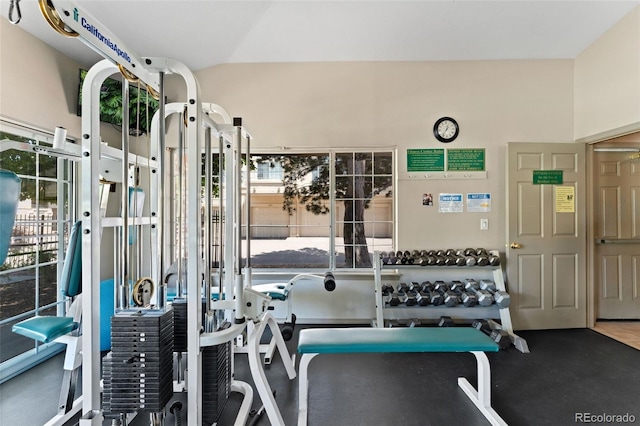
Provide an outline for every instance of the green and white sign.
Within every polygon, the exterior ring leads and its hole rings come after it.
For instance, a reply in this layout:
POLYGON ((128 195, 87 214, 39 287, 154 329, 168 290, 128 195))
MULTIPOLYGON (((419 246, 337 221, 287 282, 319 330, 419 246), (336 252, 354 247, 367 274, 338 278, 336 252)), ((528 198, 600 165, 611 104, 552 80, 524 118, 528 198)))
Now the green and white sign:
POLYGON ((407 149, 407 172, 426 172, 445 171, 445 160, 444 149, 407 149))
POLYGON ((447 149, 447 171, 485 171, 485 148, 479 149, 447 149))
POLYGON ((532 183, 535 184, 563 184, 563 170, 534 170, 533 172, 532 183))

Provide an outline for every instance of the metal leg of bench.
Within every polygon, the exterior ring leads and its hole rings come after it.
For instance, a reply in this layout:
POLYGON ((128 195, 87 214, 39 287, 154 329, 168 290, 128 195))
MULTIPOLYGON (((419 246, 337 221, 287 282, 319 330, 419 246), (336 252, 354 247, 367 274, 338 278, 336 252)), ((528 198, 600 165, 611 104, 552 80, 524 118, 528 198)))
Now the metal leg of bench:
POLYGON ((506 426, 507 424, 497 413, 491 406, 491 378, 490 365, 487 357, 485 353, 480 351, 472 351, 476 358, 477 362, 477 377, 478 387, 477 392, 465 377, 458 377, 458 384, 476 406, 493 426, 506 426))
POLYGON ((263 369, 260 354, 260 339, 265 330, 266 326, 269 326, 276 341, 276 345, 279 351, 289 379, 293 380, 296 376, 294 361, 289 355, 287 348, 277 323, 269 313, 266 313, 249 338, 249 349, 248 356, 251 373, 258 393, 264 405, 268 418, 273 426, 285 426, 285 424, 270 387, 263 369))
POLYGON ((317 354, 304 353, 300 358, 298 381, 299 390, 298 403, 298 426, 306 426, 308 419, 308 367, 310 362, 317 354))

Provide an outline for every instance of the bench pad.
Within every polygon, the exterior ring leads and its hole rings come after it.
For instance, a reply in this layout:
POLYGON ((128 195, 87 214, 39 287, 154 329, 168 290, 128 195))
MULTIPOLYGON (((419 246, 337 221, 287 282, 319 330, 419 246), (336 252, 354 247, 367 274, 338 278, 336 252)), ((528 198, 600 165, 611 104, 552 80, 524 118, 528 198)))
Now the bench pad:
POLYGON ((250 287, 254 290, 270 296, 274 300, 287 300, 289 291, 287 289, 287 283, 271 283, 267 284, 252 285, 254 286, 250 287))
POLYGON ((13 325, 12 330, 13 332, 39 341, 44 343, 48 343, 61 336, 65 335, 78 328, 78 323, 73 321, 73 318, 69 317, 37 316, 13 325))
POLYGON ((473 328, 445 328, 435 327, 401 328, 376 328, 350 327, 344 328, 305 329, 300 331, 298 349, 299 353, 370 353, 393 352, 468 352, 473 351, 496 352, 500 349, 490 337, 473 328))

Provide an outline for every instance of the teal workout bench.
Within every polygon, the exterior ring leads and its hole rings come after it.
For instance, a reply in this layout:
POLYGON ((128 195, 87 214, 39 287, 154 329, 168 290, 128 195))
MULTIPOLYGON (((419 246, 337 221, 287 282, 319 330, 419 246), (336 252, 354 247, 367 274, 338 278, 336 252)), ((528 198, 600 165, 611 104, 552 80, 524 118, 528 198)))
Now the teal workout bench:
POLYGON ((434 327, 408 328, 358 328, 339 328, 307 329, 301 330, 299 335, 298 352, 302 354, 299 369, 299 399, 298 426, 307 425, 308 407, 308 369, 310 361, 319 354, 356 353, 448 352, 471 352, 476 356, 478 391, 465 378, 459 377, 457 383, 492 425, 507 425, 491 406, 491 388, 490 365, 485 352, 496 352, 500 349, 495 342, 483 333, 473 328, 438 328, 434 327))
POLYGON ((64 373, 58 408, 58 414, 46 423, 47 426, 56 426, 65 424, 73 415, 82 409, 82 397, 74 398, 79 379, 79 373, 82 361, 81 350, 82 346, 81 321, 82 309, 81 302, 82 280, 81 231, 81 220, 72 225, 68 246, 63 265, 61 280, 63 295, 70 304, 66 316, 36 316, 22 321, 13 325, 12 331, 23 336, 45 343, 55 342, 67 345, 63 365, 64 373))

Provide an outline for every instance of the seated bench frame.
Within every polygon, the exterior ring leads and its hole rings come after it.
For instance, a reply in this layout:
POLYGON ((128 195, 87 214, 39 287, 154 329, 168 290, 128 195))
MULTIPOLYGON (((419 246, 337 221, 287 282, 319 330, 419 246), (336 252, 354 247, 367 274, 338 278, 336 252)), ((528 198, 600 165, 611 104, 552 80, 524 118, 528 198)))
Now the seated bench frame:
POLYGON ((68 323, 73 324, 74 328, 69 331, 64 331, 43 327, 51 317, 45 316, 36 316, 15 324, 12 328, 12 332, 46 343, 53 342, 66 345, 63 367, 63 379, 60 394, 57 414, 48 421, 45 426, 61 426, 82 410, 82 394, 74 399, 79 379, 79 374, 82 363, 82 332, 81 327, 83 308, 82 310, 81 240, 80 233, 81 221, 77 221, 71 228, 69 242, 63 263, 63 269, 61 279, 64 297, 69 305, 67 311, 68 323), (43 329, 47 331, 48 335, 38 335, 43 329))
MULTIPOLYGON (((378 352, 471 352, 477 360, 477 378, 478 386, 477 391, 465 377, 458 377, 458 385, 492 425, 508 425, 491 406, 491 375, 489 361, 484 351, 488 349, 477 350, 477 345, 469 344, 466 349, 463 341, 455 349, 445 350, 436 343, 429 351, 431 345, 423 343, 417 344, 415 348, 408 348, 404 350, 390 347, 396 344, 390 339, 388 345, 384 343, 371 343, 375 346, 378 346, 378 350, 368 348, 362 351, 357 349, 351 351, 343 345, 322 348, 322 352, 306 352, 303 347, 301 353, 299 369, 298 426, 306 426, 308 414, 308 370, 311 360, 321 353, 362 353, 367 352, 371 353, 378 352)), ((392 333, 396 330, 406 333, 409 328, 382 329, 374 328, 361 328, 332 329, 309 329, 300 331, 301 338, 306 331, 317 330, 329 330, 333 333, 357 333, 360 337, 368 335, 375 337, 376 332, 382 331, 386 333, 392 333)), ((435 328, 431 330, 441 330, 450 333, 457 333, 457 330, 472 330, 474 329, 452 328, 448 329, 440 328, 435 328)), ((497 344, 495 348, 489 351, 498 351, 497 344)), ((425 328, 418 328, 412 330, 425 330, 425 328)))

